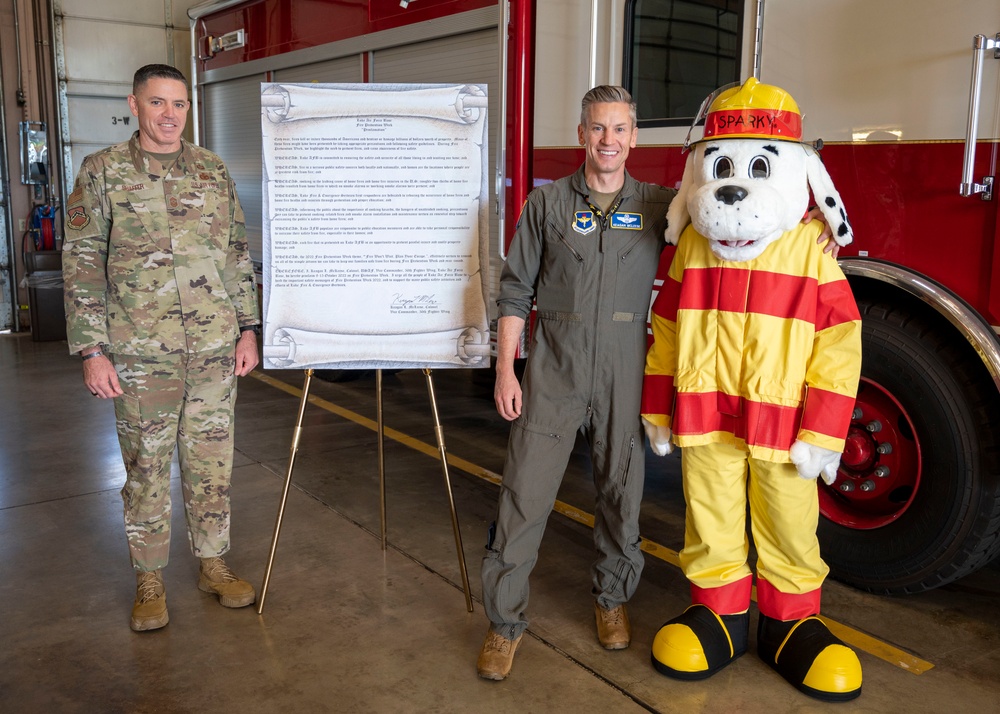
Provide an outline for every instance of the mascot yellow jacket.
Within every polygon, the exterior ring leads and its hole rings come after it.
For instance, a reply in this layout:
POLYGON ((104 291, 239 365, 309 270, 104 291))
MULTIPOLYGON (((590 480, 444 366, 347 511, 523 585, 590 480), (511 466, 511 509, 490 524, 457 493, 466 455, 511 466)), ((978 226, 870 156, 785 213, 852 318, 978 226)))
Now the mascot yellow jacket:
POLYGON ((860 316, 846 279, 836 262, 816 241, 822 227, 815 222, 796 226, 769 245, 757 259, 739 263, 721 260, 712 253, 708 241, 689 224, 681 235, 668 277, 653 306, 652 323, 654 341, 648 356, 641 413, 652 423, 672 428, 674 444, 681 447, 720 442, 746 447, 751 457, 771 461, 788 462, 788 450, 796 439, 838 452, 843 450, 856 394, 861 353, 860 316), (677 344, 687 346, 678 363, 677 344))

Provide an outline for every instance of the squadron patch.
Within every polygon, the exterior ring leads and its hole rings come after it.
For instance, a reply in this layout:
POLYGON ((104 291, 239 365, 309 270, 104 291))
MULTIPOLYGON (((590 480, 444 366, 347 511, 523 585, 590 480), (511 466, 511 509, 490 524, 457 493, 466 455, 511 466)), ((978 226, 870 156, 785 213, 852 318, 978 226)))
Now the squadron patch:
POLYGON ((66 219, 67 226, 75 230, 81 230, 87 226, 90 221, 90 217, 89 213, 84 206, 72 206, 67 210, 66 219))
POLYGON ((642 230, 643 226, 642 213, 621 212, 612 215, 610 224, 612 228, 632 230, 642 230))
POLYGON ((524 209, 527 204, 527 199, 525 199, 522 204, 515 227, 515 231, 520 227, 524 214, 524 209))
POLYGON ((575 232, 585 235, 594 231, 596 227, 592 211, 577 211, 574 215, 574 219, 572 227, 575 232))

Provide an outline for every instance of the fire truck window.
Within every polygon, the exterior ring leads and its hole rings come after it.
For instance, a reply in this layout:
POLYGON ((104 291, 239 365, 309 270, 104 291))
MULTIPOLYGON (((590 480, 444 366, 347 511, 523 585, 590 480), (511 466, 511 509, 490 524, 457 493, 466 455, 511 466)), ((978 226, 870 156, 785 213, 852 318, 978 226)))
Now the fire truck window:
POLYGON ((704 98, 717 88, 739 80, 740 39, 742 35, 743 0, 630 0, 626 7, 626 31, 623 82, 637 102, 639 126, 689 125, 704 98))

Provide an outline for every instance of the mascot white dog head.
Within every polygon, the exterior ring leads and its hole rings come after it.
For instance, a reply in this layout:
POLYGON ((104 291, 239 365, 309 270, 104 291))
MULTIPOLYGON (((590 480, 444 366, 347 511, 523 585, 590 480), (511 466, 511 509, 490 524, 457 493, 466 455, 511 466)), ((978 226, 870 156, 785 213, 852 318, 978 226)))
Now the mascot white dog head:
POLYGON ((738 262, 751 260, 759 256, 770 243, 800 222, 808 208, 811 190, 838 244, 844 246, 851 242, 853 235, 842 201, 813 146, 801 143, 801 114, 791 95, 778 87, 762 84, 751 77, 740 87, 722 91, 708 101, 704 138, 695 144, 688 156, 678 196, 670 203, 666 241, 675 244, 688 223, 709 240, 712 252, 720 259, 738 262))

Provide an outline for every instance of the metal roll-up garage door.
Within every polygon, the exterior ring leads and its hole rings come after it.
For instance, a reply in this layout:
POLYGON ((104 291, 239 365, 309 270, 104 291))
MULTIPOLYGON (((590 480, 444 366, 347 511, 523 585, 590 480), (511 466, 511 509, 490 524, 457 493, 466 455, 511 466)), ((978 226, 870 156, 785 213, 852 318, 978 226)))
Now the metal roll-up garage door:
POLYGON ((273 73, 275 82, 301 83, 315 82, 330 83, 358 83, 362 81, 361 57, 356 55, 278 70, 273 73))
MULTIPOLYGON (((252 259, 259 265, 262 261, 262 141, 260 99, 260 84, 265 81, 265 74, 256 74, 247 77, 217 82, 204 85, 204 145, 223 159, 235 180, 246 218, 248 242, 252 259)), ((359 82, 361 78, 361 64, 358 55, 278 70, 272 73, 273 81, 290 82, 359 82)))
MULTIPOLYGON (((489 105, 488 120, 489 143, 488 184, 491 202, 489 216, 490 248, 490 279, 491 295, 498 294, 498 283, 502 262, 499 256, 499 224, 496 209, 496 188, 494 184, 496 173, 500 99, 498 87, 499 75, 499 53, 496 29, 490 29, 375 51, 373 56, 372 81, 378 83, 447 83, 488 84, 489 105)), ((491 320, 496 319, 496 304, 490 299, 489 304, 491 320)))
POLYGON ((221 157, 235 180, 240 201, 245 213, 247 236, 252 259, 258 263, 262 260, 261 202, 262 198, 261 164, 262 148, 262 136, 260 120, 260 84, 263 80, 262 74, 205 85, 204 90, 205 115, 203 145, 221 157))

